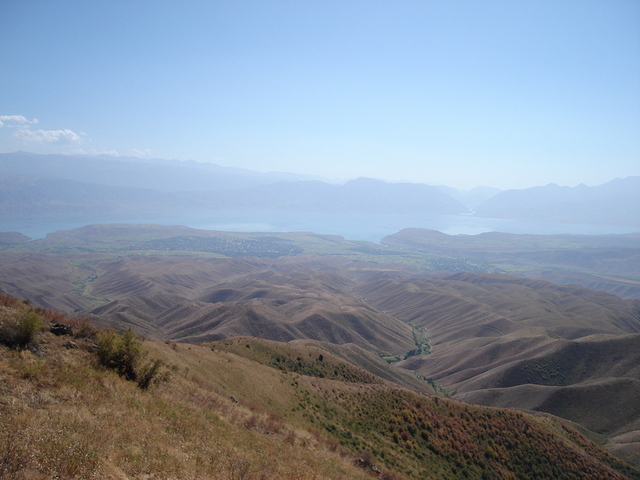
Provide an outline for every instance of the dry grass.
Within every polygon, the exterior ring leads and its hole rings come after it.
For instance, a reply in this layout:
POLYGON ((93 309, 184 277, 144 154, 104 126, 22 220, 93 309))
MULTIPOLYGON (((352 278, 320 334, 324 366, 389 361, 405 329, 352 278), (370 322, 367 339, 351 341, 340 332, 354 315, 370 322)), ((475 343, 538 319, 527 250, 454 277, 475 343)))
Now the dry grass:
MULTIPOLYGON (((384 382, 370 383, 353 382, 351 369, 343 380, 313 377, 264 365, 250 357, 296 356, 292 346, 257 340, 235 346, 253 353, 247 357, 215 347, 148 341, 141 345, 148 356, 172 367, 171 381, 146 390, 99 365, 92 337, 64 337, 42 332, 36 352, 0 348, 0 478, 7 479, 239 479, 367 479, 379 469, 378 478, 458 479, 463 472, 473 478, 530 478, 519 474, 544 460, 558 478, 605 478, 620 480, 625 477, 611 468, 639 475, 570 430, 558 430, 565 439, 540 427, 527 416, 469 406, 412 392, 384 382)), ((325 350, 321 361, 316 347, 301 345, 298 354, 302 367, 311 362, 338 366, 340 361, 325 350)), ((17 313, 29 308, 14 304, 17 313)))
MULTIPOLYGON (((45 334, 42 340, 46 354, 42 359, 27 351, 3 350, 0 360, 0 479, 41 478, 238 479, 261 479, 364 478, 364 473, 305 431, 286 425, 280 415, 233 402, 228 394, 217 390, 188 369, 188 364, 197 363, 195 352, 183 347, 186 359, 176 358, 180 372, 169 384, 146 392, 97 365, 93 356, 83 348, 69 349, 62 346, 67 339, 45 334)), ((176 353, 169 345, 157 344, 152 349, 156 355, 163 349, 176 353)))

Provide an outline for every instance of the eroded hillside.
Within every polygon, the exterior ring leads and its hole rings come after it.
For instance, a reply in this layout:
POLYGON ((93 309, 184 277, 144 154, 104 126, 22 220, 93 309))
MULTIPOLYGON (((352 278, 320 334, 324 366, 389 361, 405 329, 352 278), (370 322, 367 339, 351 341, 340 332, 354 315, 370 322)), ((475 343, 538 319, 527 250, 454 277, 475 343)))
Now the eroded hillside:
POLYGON ((640 473, 613 457, 572 428, 550 417, 478 407, 402 388, 353 365, 317 343, 276 343, 253 338, 236 338, 205 345, 195 345, 145 341, 143 347, 147 358, 161 360, 171 372, 170 380, 145 390, 99 364, 94 352, 97 333, 92 328, 6 297, 2 297, 2 325, 17 321, 26 313, 36 313, 47 322, 73 324, 75 331, 57 336, 45 330, 36 332, 25 350, 0 347, 0 410, 3 420, 0 426, 0 471, 3 478, 111 478, 115 479, 170 478, 270 479, 353 478, 421 479, 494 478, 550 478, 611 479, 640 478, 640 473))
POLYGON ((489 235, 471 238, 438 235, 441 252, 426 252, 436 240, 422 232, 405 232, 397 238, 421 243, 416 251, 380 246, 380 250, 334 237, 300 234, 285 235, 282 240, 320 253, 250 256, 223 257, 219 252, 145 249, 156 239, 170 239, 176 246, 184 237, 216 240, 232 248, 244 248, 253 235, 224 234, 174 227, 117 225, 88 227, 5 249, 0 256, 0 288, 40 306, 88 315, 95 325, 129 327, 150 338, 178 342, 211 342, 244 335, 282 342, 317 342, 327 351, 374 374, 414 390, 431 391, 484 405, 517 408, 550 413, 573 421, 609 442, 606 448, 631 462, 640 463, 640 372, 637 367, 640 324, 640 303, 611 294, 573 285, 560 285, 541 280, 487 273, 448 273, 422 269, 402 263, 380 263, 423 255, 431 262, 458 249, 460 254, 473 250, 479 255, 491 246, 500 246, 499 259, 538 255, 544 243, 545 257, 570 259, 583 267, 596 257, 603 261, 588 268, 615 269, 620 262, 614 253, 634 252, 635 236, 581 238, 489 235), (603 249, 601 254, 576 255, 588 244, 603 249), (395 364, 390 370, 384 361, 395 364))

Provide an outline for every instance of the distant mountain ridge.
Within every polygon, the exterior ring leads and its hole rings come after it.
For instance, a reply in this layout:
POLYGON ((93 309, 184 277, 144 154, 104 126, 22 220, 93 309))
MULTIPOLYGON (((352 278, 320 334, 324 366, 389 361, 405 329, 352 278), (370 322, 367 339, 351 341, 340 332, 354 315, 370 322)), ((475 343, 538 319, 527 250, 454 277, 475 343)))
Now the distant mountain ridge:
POLYGON ((0 216, 12 217, 36 215, 85 214, 101 215, 115 213, 142 212, 152 210, 169 210, 179 208, 197 208, 198 204, 177 194, 142 188, 119 186, 115 186, 64 179, 21 174, 17 175, 8 175, 0 173, 0 216))
POLYGON ((459 201, 469 209, 474 210, 479 205, 502 191, 501 189, 490 187, 476 187, 467 191, 460 191, 454 188, 445 186, 437 186, 443 192, 459 201))
POLYGON ((633 176, 622 179, 616 179, 602 185, 591 187, 582 184, 575 187, 564 187, 553 184, 521 190, 509 190, 501 192, 479 205, 475 210, 476 215, 487 217, 516 219, 520 220, 599 224, 640 226, 640 176, 633 176))
MULTIPOLYGON (((87 213, 101 215, 155 211, 240 209, 351 213, 471 215, 473 207, 476 216, 540 222, 640 227, 640 177, 617 179, 600 186, 561 187, 553 184, 521 190, 498 191, 484 186, 464 193, 447 187, 413 183, 391 183, 362 177, 339 185, 307 176, 282 173, 264 173, 203 163, 100 156, 41 155, 19 152, 0 154, 0 216, 8 217, 87 213)), ((89 223, 98 223, 105 220, 96 218, 89 223)))
POLYGON ((399 183, 390 183, 367 178, 360 178, 341 185, 333 185, 317 181, 280 182, 249 188, 198 195, 199 200, 205 198, 211 202, 230 208, 271 208, 289 210, 328 211, 347 211, 377 213, 408 213, 418 211, 426 213, 451 214, 468 214, 469 210, 463 204, 442 192, 437 187, 421 184, 399 183))
POLYGON ((442 214, 464 214, 470 212, 464 205, 434 187, 421 184, 394 184, 364 178, 337 185, 283 173, 261 173, 192 162, 160 163, 99 157, 85 157, 17 153, 13 154, 0 154, 0 215, 9 216, 62 214, 69 213, 113 213, 187 209, 272 209, 314 211, 336 211, 402 213, 414 211, 442 214))
POLYGON ((242 169, 192 161, 146 160, 138 158, 118 157, 107 155, 94 156, 78 155, 42 155, 22 152, 0 154, 0 173, 7 175, 30 175, 71 180, 88 183, 98 183, 109 186, 142 188, 166 192, 195 191, 207 191, 221 189, 245 188, 280 181, 303 180, 312 180, 311 176, 282 173, 263 173, 242 169))

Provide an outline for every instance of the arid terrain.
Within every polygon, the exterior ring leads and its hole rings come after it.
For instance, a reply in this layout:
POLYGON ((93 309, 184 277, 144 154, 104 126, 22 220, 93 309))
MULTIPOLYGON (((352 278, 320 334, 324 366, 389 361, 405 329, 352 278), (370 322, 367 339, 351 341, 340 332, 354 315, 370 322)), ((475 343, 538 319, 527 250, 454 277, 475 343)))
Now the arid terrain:
POLYGON ((34 328, 24 350, 0 346, 0 414, 0 475, 6 479, 93 478, 120 479, 128 478, 303 479, 362 479, 376 477, 386 479, 531 478, 640 479, 640 472, 611 455, 574 427, 552 416, 476 406, 427 393, 412 377, 359 348, 305 340, 282 343, 251 337, 240 337, 201 344, 148 341, 98 330, 83 321, 68 319, 55 312, 35 308, 4 294, 0 300, 0 343, 6 342, 12 325, 25 325, 25 319, 40 318, 42 327, 34 328), (119 347, 135 356, 137 376, 129 377, 103 362, 113 340, 130 338, 119 347), (145 363, 161 367, 155 383, 141 383, 145 363), (52 322, 58 326, 55 335, 47 330, 52 322))
MULTIPOLYGON (((638 261, 637 235, 586 238, 501 235, 445 236, 428 231, 403 231, 378 245, 307 233, 258 235, 200 231, 181 227, 92 226, 50 235, 44 240, 28 242, 11 236, 0 254, 0 290, 37 306, 87 318, 98 327, 132 328, 145 337, 178 345, 182 353, 213 341, 214 348, 281 371, 295 371, 311 385, 347 409, 334 388, 316 382, 336 381, 347 375, 360 386, 345 387, 350 396, 383 380, 416 392, 468 403, 446 403, 455 409, 471 404, 549 414, 568 421, 617 457, 638 466, 640 459, 640 301, 636 299, 634 266, 638 261), (556 275, 603 279, 610 292, 573 284, 563 285, 539 278, 553 263, 556 275), (344 366, 327 369, 295 359, 311 356, 344 366), (322 349, 300 355, 298 349, 322 349), (462 271, 468 265, 477 267, 474 272, 462 271)), ((325 412, 310 424, 348 446, 346 432, 355 429, 328 420, 326 407, 316 407, 325 412)), ((428 445, 402 438, 405 450, 423 451, 428 445)), ((368 450, 382 451, 381 440, 366 440, 368 450)), ((384 463, 397 472, 402 456, 384 463)), ((399 473, 413 479, 422 466, 399 473)), ((349 415, 370 415, 352 410, 349 415)))

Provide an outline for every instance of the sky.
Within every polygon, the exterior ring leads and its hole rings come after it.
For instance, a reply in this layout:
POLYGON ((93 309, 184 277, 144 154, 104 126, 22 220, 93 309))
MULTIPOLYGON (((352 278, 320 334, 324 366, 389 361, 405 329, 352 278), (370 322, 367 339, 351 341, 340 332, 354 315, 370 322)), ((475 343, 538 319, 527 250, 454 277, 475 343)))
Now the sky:
POLYGON ((255 170, 315 174, 334 179, 369 177, 395 182, 406 181, 468 189, 481 185, 502 188, 524 188, 551 183, 598 185, 619 177, 640 175, 640 3, 636 0, 521 0, 321 0, 135 1, 1 0, 0 5, 0 152, 26 151, 38 153, 97 154, 200 161, 255 170))

